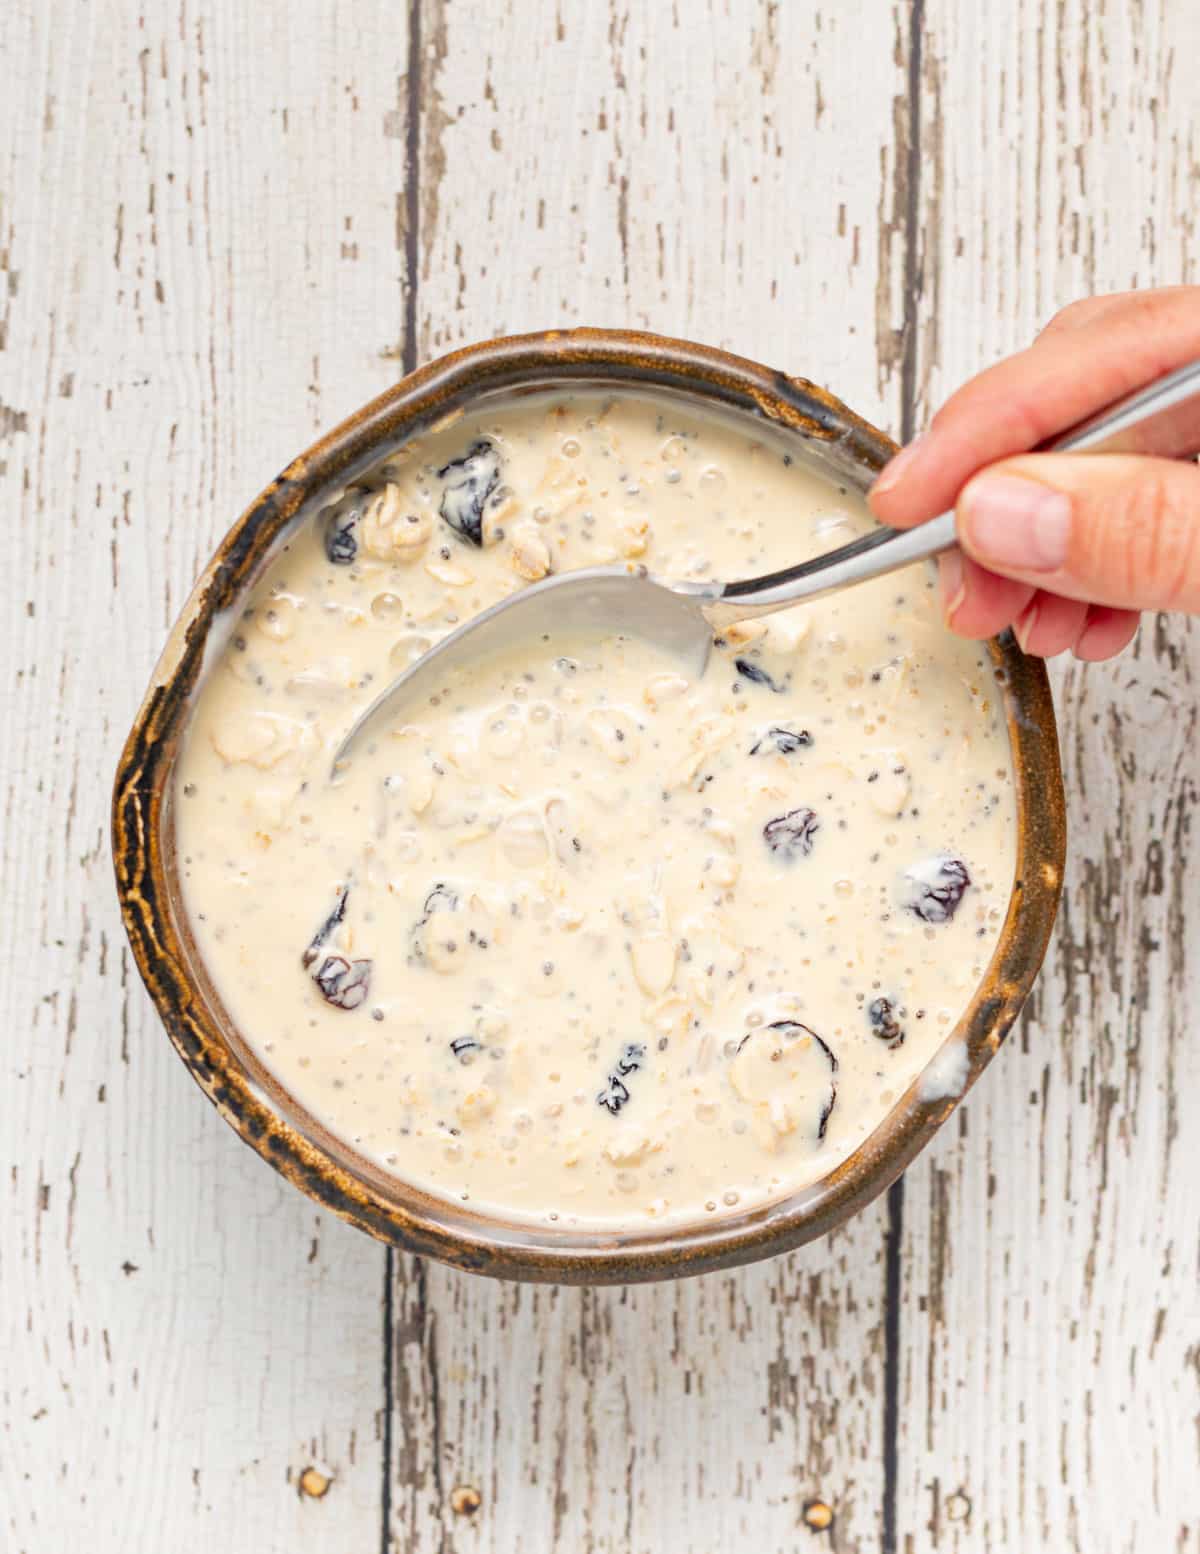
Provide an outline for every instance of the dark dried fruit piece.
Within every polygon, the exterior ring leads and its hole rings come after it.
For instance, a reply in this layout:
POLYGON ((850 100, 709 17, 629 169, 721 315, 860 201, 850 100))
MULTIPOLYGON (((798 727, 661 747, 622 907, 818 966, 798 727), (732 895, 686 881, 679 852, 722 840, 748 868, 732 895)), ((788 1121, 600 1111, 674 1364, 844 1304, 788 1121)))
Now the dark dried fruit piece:
POLYGON ((372 494, 365 489, 352 487, 333 505, 323 510, 321 520, 324 548, 328 560, 335 565, 349 565, 356 559, 358 548, 356 530, 372 494))
POLYGON ((463 1065, 469 1064, 483 1049, 482 1045, 474 1036, 463 1036, 450 1041, 450 1051, 463 1065))
POLYGON ((868 1020, 875 1035, 887 1042, 890 1047, 899 1046, 904 1040, 905 1032, 898 1019, 895 1006, 891 1000, 885 997, 878 997, 867 1006, 868 1020))
POLYGON ((410 934, 412 956, 415 961, 423 962, 427 959, 424 931, 434 914, 455 912, 459 910, 460 902, 457 893, 443 882, 437 882, 424 900, 421 917, 413 924, 410 934))
POLYGON ((344 1010, 352 1010, 362 1004, 368 996, 373 962, 369 959, 359 959, 351 962, 338 955, 327 955, 313 979, 325 1000, 334 1007, 344 1010))
POLYGON ((457 893, 440 881, 434 887, 426 898, 423 907, 423 921, 436 911, 454 911, 458 909, 459 901, 457 893))
MULTIPOLYGON (((768 1029, 781 1032, 785 1037, 794 1039, 800 1036, 809 1037, 820 1049, 828 1060, 831 1076, 836 1075, 839 1066, 835 1053, 815 1031, 799 1022, 782 1020, 769 1024, 768 1029)), ((829 1095, 820 1112, 817 1131, 817 1141, 824 1141, 828 1122, 835 1105, 837 1096, 837 1081, 831 1077, 829 1095)))
POLYGON ((965 863, 960 858, 944 854, 915 865, 905 875, 910 894, 904 905, 927 924, 942 924, 952 919, 967 888, 971 882, 965 863))
POLYGON ((809 1027, 801 1022, 788 1019, 768 1023, 767 1029, 781 1032, 785 1036, 794 1039, 801 1036, 809 1037, 822 1048, 830 1062, 832 1070, 836 1070, 838 1066, 836 1058, 831 1050, 821 1037, 809 1027))
POLYGON ((772 726, 756 742, 751 748, 750 755, 777 752, 786 756, 810 747, 813 743, 813 736, 806 730, 794 730, 781 726, 772 726))
POLYGON ((829 1119, 836 1103, 838 1090, 836 1076, 839 1067, 836 1055, 826 1042, 811 1028, 798 1021, 785 1019, 770 1023, 761 1031, 750 1031, 740 1042, 737 1050, 740 1054, 753 1039, 761 1042, 768 1032, 776 1032, 774 1049, 769 1053, 769 1059, 773 1064, 786 1056, 786 1043, 806 1038, 822 1054, 828 1066, 829 1078, 828 1092, 822 1100, 816 1123, 816 1137, 818 1142, 824 1140, 829 1119))
POLYGON ((605 1087, 597 1094, 597 1103, 613 1115, 617 1115, 630 1098, 630 1092, 624 1081, 627 1076, 641 1068, 645 1059, 646 1049, 642 1043, 628 1043, 624 1046, 614 1069, 606 1078, 605 1087))
POLYGON ((302 955, 302 964, 307 970, 317 958, 322 947, 344 918, 348 896, 348 886, 339 886, 333 909, 318 929, 302 955))
POLYGON ((322 948, 344 919, 348 897, 348 886, 340 886, 332 909, 302 954, 302 965, 309 970, 322 996, 334 1007, 345 1010, 357 1008, 368 996, 373 962, 369 959, 350 961, 338 954, 322 955, 322 948), (316 971, 310 969, 319 961, 316 971))
POLYGON ((625 1076, 641 1068, 646 1052, 645 1044, 637 1043, 627 1043, 622 1050, 621 1056, 618 1060, 616 1071, 620 1076, 625 1076))
POLYGON ((769 851, 787 861, 811 853, 816 832, 820 829, 820 821, 812 809, 800 807, 770 821, 763 828, 763 836, 769 851))
POLYGON ((483 545, 483 517, 488 500, 495 491, 500 479, 500 455, 494 444, 488 439, 480 439, 473 443, 464 456, 447 464, 437 472, 445 483, 439 511, 442 518, 461 538, 478 547, 483 545))
POLYGON ((597 1095, 597 1103, 613 1115, 617 1115, 630 1098, 630 1092, 621 1079, 614 1074, 610 1074, 606 1080, 605 1087, 597 1095))
POLYGON ((781 693, 783 688, 779 686, 767 671, 744 657, 740 657, 734 660, 735 668, 741 676, 752 683, 762 685, 766 687, 777 694, 781 693))

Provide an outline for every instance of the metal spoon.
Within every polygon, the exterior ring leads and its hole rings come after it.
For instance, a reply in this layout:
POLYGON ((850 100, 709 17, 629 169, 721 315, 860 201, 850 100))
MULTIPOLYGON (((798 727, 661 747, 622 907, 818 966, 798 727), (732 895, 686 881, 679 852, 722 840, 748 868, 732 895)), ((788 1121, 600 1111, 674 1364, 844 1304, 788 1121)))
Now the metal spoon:
MULTIPOLYGON (((477 615, 428 650, 384 689, 354 723, 334 757, 335 771, 368 724, 385 709, 433 692, 448 673, 486 653, 538 638, 550 640, 567 628, 573 633, 615 632, 640 637, 684 659, 696 676, 704 671, 714 636, 734 622, 768 614, 878 578, 947 550, 955 544, 955 518, 952 510, 908 531, 880 529, 804 563, 756 578, 725 583, 693 583, 655 577, 640 567, 615 565, 576 570, 530 585, 477 615)), ((1162 452, 1186 458, 1200 451, 1200 364, 1198 360, 1138 391, 1045 446, 1047 452, 1162 452)))

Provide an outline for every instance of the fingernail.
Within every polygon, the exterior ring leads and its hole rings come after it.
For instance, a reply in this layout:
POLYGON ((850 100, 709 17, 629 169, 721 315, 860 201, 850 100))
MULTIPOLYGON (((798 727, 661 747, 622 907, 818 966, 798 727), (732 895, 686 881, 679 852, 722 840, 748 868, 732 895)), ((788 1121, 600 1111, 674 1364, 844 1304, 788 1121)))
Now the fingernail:
POLYGON ((1066 495, 1036 481, 1006 474, 985 474, 968 484, 958 503, 959 520, 971 550, 978 559, 1001 568, 1029 572, 1053 572, 1063 567, 1067 560, 1071 521, 1071 503, 1066 495))
POLYGON ((964 563, 961 552, 954 548, 943 553, 938 557, 939 584, 943 617, 948 626, 952 623, 953 617, 964 600, 966 592, 964 563))
POLYGON ((922 447, 924 439, 923 435, 911 442, 888 463, 871 489, 870 495, 883 494, 897 486, 914 460, 922 447))

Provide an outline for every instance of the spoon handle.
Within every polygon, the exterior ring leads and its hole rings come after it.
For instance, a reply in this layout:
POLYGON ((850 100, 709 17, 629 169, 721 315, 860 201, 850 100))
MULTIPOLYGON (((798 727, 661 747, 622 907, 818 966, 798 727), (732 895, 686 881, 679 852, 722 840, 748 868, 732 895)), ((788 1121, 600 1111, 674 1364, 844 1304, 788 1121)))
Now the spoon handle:
MULTIPOLYGON (((716 599, 701 606, 707 621, 719 630, 738 620, 761 616, 880 577, 951 548, 956 540, 954 511, 949 511, 908 531, 881 528, 829 553, 765 576, 729 583, 716 599)), ((1163 453, 1186 459, 1200 453, 1200 359, 1131 394, 1043 447, 1044 451, 1104 453, 1116 452, 1163 453)))

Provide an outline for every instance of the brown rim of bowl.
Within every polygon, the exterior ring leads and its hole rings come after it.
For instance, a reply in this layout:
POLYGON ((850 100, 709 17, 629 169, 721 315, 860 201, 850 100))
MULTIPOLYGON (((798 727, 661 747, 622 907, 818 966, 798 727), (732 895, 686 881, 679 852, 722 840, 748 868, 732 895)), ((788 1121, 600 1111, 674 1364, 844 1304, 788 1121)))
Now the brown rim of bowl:
POLYGON ((166 647, 121 755, 113 796, 113 852, 122 914, 137 966, 175 1048, 208 1098, 245 1141, 307 1195, 379 1239, 475 1273, 548 1282, 598 1284, 674 1277, 727 1268, 790 1249, 826 1233, 864 1207, 896 1179, 952 1111, 1003 1041, 1035 979, 1055 920, 1065 857, 1065 808, 1053 707, 1044 665, 1022 654, 1009 632, 988 644, 1005 699, 1017 787, 1018 855, 1013 893, 997 949, 966 1013, 947 1038, 966 1053, 943 1088, 919 1075, 875 1132, 823 1181, 773 1205, 695 1224, 625 1233, 567 1231, 495 1219, 396 1181, 325 1131, 264 1069, 224 1013, 194 948, 180 904, 171 846, 170 777, 214 618, 256 578, 281 534, 311 500, 344 482, 405 438, 485 393, 553 388, 572 381, 668 390, 756 415, 799 436, 826 466, 841 470, 862 488, 894 451, 894 444, 823 389, 713 348, 636 332, 579 329, 505 338, 458 350, 420 369, 368 404, 294 461, 237 520, 196 586, 166 647))

